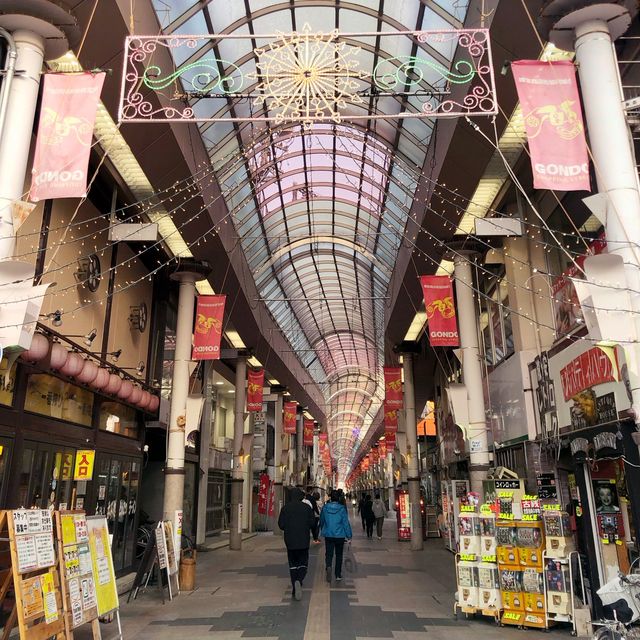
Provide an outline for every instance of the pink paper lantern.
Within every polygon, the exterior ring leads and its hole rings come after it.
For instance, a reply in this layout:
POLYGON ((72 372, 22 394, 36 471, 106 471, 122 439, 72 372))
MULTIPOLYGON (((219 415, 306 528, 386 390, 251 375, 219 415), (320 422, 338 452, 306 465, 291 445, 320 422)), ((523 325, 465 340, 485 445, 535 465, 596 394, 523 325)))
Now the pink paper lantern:
POLYGON ((148 410, 153 413, 156 412, 159 406, 160 402, 160 398, 156 395, 152 395, 151 400, 148 407, 148 410))
POLYGON ((84 366, 84 361, 82 357, 77 353, 73 352, 69 352, 66 361, 63 366, 59 368, 60 373, 69 377, 75 378, 82 370, 84 366))
POLYGON ((63 367, 66 362, 69 353, 62 345, 58 343, 54 343, 51 348, 50 367, 53 370, 59 370, 63 367))
POLYGON ((148 406, 151 401, 152 396, 148 391, 144 390, 142 393, 141 399, 138 402, 138 407, 141 409, 147 409, 148 406))
POLYGON ((46 356, 49 350, 49 341, 42 333, 35 333, 32 339, 30 348, 21 354, 21 358, 25 361, 34 363, 43 360, 46 356))
POLYGON ((128 400, 131 395, 133 391, 133 384, 128 380, 123 380, 120 389, 117 393, 118 398, 124 401, 128 400))
POLYGON ((104 389, 108 384, 110 380, 110 374, 108 370, 100 367, 98 369, 96 378, 90 383, 93 388, 97 390, 104 389))
POLYGON ((78 381, 85 384, 91 384, 96 378, 98 374, 99 368, 97 364, 91 360, 83 360, 83 367, 79 374, 77 374, 76 379, 78 381))
POLYGON ((122 385, 122 379, 118 375, 114 374, 109 374, 109 381, 107 385, 104 389, 106 393, 114 395, 118 393, 122 385))
POLYGON ((138 404, 142 397, 143 391, 139 386, 135 385, 134 384, 133 389, 133 390, 131 394, 128 399, 128 402, 132 404, 138 404))

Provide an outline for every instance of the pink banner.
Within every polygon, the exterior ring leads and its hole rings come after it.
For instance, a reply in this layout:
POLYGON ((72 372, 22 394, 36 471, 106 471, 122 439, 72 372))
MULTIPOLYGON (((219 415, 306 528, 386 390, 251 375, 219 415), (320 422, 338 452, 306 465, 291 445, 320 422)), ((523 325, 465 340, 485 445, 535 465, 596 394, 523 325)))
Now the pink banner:
POLYGON ((529 146, 535 188, 565 191, 585 190, 590 191, 588 156, 574 64, 568 61, 545 62, 524 60, 511 63, 524 120, 529 146))
POLYGON ((32 171, 30 199, 34 201, 51 198, 81 197, 86 196, 88 164, 98 103, 104 80, 105 73, 85 73, 81 74, 45 74, 37 139, 32 171))

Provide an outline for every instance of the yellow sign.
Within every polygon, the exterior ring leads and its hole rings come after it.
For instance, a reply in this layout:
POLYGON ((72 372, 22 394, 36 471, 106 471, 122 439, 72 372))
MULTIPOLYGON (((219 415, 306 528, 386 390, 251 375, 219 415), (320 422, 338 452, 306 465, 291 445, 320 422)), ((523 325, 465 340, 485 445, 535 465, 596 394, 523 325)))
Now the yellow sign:
POLYGON ((58 612, 53 574, 49 572, 42 575, 42 591, 43 595, 45 619, 48 625, 58 619, 58 612))
POLYGON ((112 558, 107 522, 105 516, 93 516, 87 518, 87 524, 94 581, 98 611, 98 615, 102 616, 117 609, 119 604, 112 558))
POLYGON ((525 521, 537 521, 538 519, 538 514, 523 514, 522 516, 522 520, 525 521))
POLYGON ((74 516, 71 514, 69 515, 61 515, 61 520, 62 540, 64 546, 74 544, 76 543, 76 536, 74 516))
POLYGON ((76 456, 73 481, 84 480, 92 480, 95 458, 95 450, 78 450, 76 456))

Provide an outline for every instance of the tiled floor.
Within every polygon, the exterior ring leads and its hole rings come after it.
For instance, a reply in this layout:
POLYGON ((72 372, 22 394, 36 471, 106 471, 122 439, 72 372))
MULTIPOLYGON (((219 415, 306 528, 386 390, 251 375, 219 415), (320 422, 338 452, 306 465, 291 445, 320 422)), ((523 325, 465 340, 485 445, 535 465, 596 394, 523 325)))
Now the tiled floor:
MULTIPOLYGON (((181 640, 255 638, 266 640, 349 640, 389 638, 399 640, 472 640, 483 639, 522 640, 570 638, 569 629, 544 634, 540 632, 498 627, 489 619, 471 620, 453 620, 452 609, 455 590, 453 556, 444 549, 441 540, 429 540, 423 552, 411 552, 408 544, 395 541, 393 521, 386 521, 384 539, 368 541, 356 527, 353 547, 358 566, 356 574, 346 574, 342 584, 326 584, 324 577, 324 545, 312 545, 309 572, 305 584, 302 602, 293 601, 282 539, 272 534, 261 534, 244 542, 241 553, 224 549, 198 554, 197 589, 191 593, 184 593, 163 605, 156 590, 151 588, 130 604, 122 603, 121 616, 125 639, 153 640, 176 639, 181 640)), ((103 639, 112 638, 116 625, 103 626, 103 639)), ((89 637, 78 633, 75 638, 89 637)))

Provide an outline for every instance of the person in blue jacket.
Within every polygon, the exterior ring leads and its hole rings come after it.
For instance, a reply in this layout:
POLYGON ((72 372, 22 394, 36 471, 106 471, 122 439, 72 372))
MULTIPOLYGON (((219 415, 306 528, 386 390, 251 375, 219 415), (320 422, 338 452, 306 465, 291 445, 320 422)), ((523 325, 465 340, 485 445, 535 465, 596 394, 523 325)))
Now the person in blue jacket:
POLYGON ((320 516, 320 526, 321 534, 325 541, 325 561, 327 582, 331 582, 331 577, 334 552, 336 560, 335 565, 335 576, 337 581, 341 582, 343 552, 345 540, 350 541, 352 537, 352 531, 346 507, 340 501, 340 493, 335 490, 331 492, 330 502, 323 507, 320 516))

